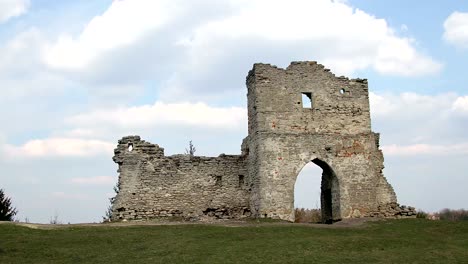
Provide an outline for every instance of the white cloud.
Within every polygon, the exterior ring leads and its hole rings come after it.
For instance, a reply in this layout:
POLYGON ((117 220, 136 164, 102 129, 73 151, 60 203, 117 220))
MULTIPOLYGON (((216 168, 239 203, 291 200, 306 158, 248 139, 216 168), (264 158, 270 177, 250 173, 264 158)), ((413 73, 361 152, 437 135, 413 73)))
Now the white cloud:
POLYGON ((103 155, 111 156, 116 145, 114 144, 98 140, 88 140, 72 138, 49 138, 43 139, 31 140, 20 146, 18 146, 7 144, 3 146, 3 150, 5 157, 10 158, 22 157, 31 158, 58 157, 85 157, 103 155))
POLYGON ((100 126, 110 126, 114 128, 140 128, 170 125, 182 125, 228 129, 235 129, 246 126, 247 122, 247 112, 245 108, 237 107, 211 107, 204 103, 174 103, 168 104, 161 102, 156 102, 155 104, 123 108, 98 110, 88 113, 69 117, 67 123, 82 129, 75 130, 79 133, 83 132, 85 134, 91 131, 85 128, 91 129, 100 126))
MULTIPOLYGON (((412 39, 398 36, 386 22, 351 6, 345 1, 317 0, 269 1, 265 0, 243 1, 220 1, 208 0, 188 3, 172 0, 124 0, 113 2, 107 11, 91 20, 78 36, 62 35, 56 43, 52 45, 46 55, 48 63, 56 68, 79 69, 84 70, 95 64, 100 66, 99 60, 107 56, 109 52, 135 48, 144 37, 153 35, 158 37, 144 40, 154 42, 146 48, 150 54, 155 45, 171 54, 187 54, 180 61, 178 72, 195 75, 212 71, 221 64, 227 69, 233 54, 241 55, 249 64, 261 60, 266 54, 287 53, 287 58, 314 59, 319 60, 339 74, 349 74, 359 69, 373 68, 383 74, 410 76, 429 74, 440 71, 442 65, 431 58, 421 53, 412 39), (204 19, 195 19, 211 5, 223 6, 219 12, 207 13, 204 19), (239 54, 249 53, 248 49, 252 49, 252 54, 257 54, 256 58, 239 54), (172 44, 160 45, 168 40, 172 40, 172 44)), ((170 64, 174 58, 163 58, 158 64, 170 64)), ((153 64, 155 61, 143 61, 137 66, 143 69, 145 64, 153 64)), ((126 67, 123 65, 108 65, 108 67, 126 67)))
POLYGON ((452 108, 454 111, 466 114, 468 114, 468 96, 464 96, 462 97, 458 97, 453 103, 452 108))
POLYGON ((384 95, 379 95, 373 92, 369 92, 369 97, 371 112, 373 116, 376 116, 385 115, 397 110, 397 105, 386 97, 382 96, 384 95))
POLYGON ((43 55, 48 44, 46 39, 41 31, 36 28, 30 28, 19 33, 4 43, 0 43, 0 48, 3 52, 0 52, 0 86, 2 89, 2 94, 0 101, 8 101, 13 98, 35 97, 39 95, 43 97, 53 92, 61 91, 71 83, 63 76, 55 73, 48 70, 43 60, 43 55))
POLYGON ((380 94, 370 93, 370 99, 373 130, 381 133, 382 145, 386 155, 412 155, 421 154, 444 155, 459 154, 466 153, 468 142, 464 131, 468 130, 468 121, 464 115, 458 113, 463 113, 467 96, 459 96, 453 93, 440 94, 434 95, 425 95, 413 93, 390 94, 392 93, 380 94))
POLYGON ((432 115, 437 116, 444 115, 451 111, 452 105, 463 97, 459 97, 455 94, 449 93, 434 95, 425 95, 412 92, 405 92, 397 95, 389 93, 383 94, 378 94, 370 92, 369 97, 372 117, 375 118, 410 119, 417 119, 423 116, 428 117, 432 115))
POLYGON ((444 30, 443 38, 449 43, 461 48, 468 48, 468 13, 458 12, 454 12, 444 21, 444 26, 445 32, 444 30))
POLYGON ((379 73, 404 76, 409 76, 422 75, 439 72, 443 65, 418 52, 414 46, 412 40, 407 38, 398 38, 394 36, 389 36, 388 39, 379 46, 377 56, 373 66, 379 73))
POLYGON ((115 184, 117 180, 116 177, 108 176, 97 176, 93 177, 81 177, 73 178, 71 179, 71 183, 77 184, 92 185, 111 185, 115 184))
POLYGON ((125 0, 121 1, 113 1, 111 5, 102 15, 94 17, 85 27, 81 34, 75 38, 69 35, 61 35, 55 45, 51 46, 47 54, 47 60, 49 64, 55 67, 74 68, 81 68, 85 66, 101 53, 113 49, 131 44, 141 38, 150 31, 154 30, 163 26, 174 17, 178 17, 181 5, 177 4, 176 1, 162 0, 125 0))
POLYGON ((424 155, 433 155, 437 156, 444 155, 464 155, 468 154, 468 143, 461 143, 463 144, 440 145, 422 144, 404 145, 398 145, 394 144, 390 145, 382 146, 382 148, 384 155, 399 156, 424 155))
POLYGON ((21 15, 25 13, 29 7, 30 3, 29 0, 1 0, 0 3, 0 23, 6 22, 8 20, 14 17, 21 15))
POLYGON ((286 2, 278 1, 257 0, 238 3, 240 11, 230 16, 212 21, 196 27, 192 36, 180 42, 191 48, 193 69, 212 64, 226 56, 225 48, 232 49, 248 40, 251 48, 255 48, 261 42, 267 50, 291 49, 288 54, 300 55, 304 58, 315 58, 329 67, 339 74, 349 74, 357 70, 371 67, 383 74, 410 76, 427 74, 438 72, 441 68, 441 64, 418 52, 412 39, 397 36, 392 28, 388 26, 385 20, 376 18, 359 9, 355 9, 344 3, 322 0, 313 1, 299 0, 286 2))

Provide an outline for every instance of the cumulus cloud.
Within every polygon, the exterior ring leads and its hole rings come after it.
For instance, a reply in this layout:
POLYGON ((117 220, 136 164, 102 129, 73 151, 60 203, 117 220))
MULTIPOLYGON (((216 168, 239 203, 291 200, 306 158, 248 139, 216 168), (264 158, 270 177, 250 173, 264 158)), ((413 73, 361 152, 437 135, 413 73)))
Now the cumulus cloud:
POLYGON ((381 133, 382 147, 385 155, 399 156, 424 155, 451 155, 468 154, 468 144, 465 133, 468 128, 468 115, 464 116, 466 104, 466 96, 460 96, 453 93, 449 93, 433 95, 425 95, 414 93, 406 93, 396 94, 388 93, 382 94, 370 93, 370 100, 372 120, 374 130, 381 133))
POLYGON ((192 102, 218 100, 220 95, 238 98, 244 94, 244 80, 246 73, 254 62, 268 62, 284 67, 292 60, 318 60, 338 74, 352 74, 356 71, 371 68, 383 74, 410 76, 429 74, 439 71, 442 65, 429 56, 422 53, 413 38, 399 36, 385 21, 352 6, 346 1, 319 0, 315 1, 297 0, 289 2, 257 0, 251 1, 224 1, 204 0, 191 2, 176 0, 122 0, 112 2, 108 9, 88 22, 78 34, 64 33, 53 39, 34 28, 21 33, 1 47, 5 52, 0 53, 0 85, 5 91, 4 101, 9 96, 35 96, 68 89, 92 95, 95 104, 124 103, 144 94, 146 88, 156 90, 160 99, 170 103, 180 101, 181 96, 192 102))
POLYGON ((157 102, 152 105, 146 105, 122 108, 97 110, 91 112, 70 117, 66 122, 71 125, 82 128, 74 132, 87 134, 91 131, 83 128, 93 128, 97 126, 110 126, 114 128, 130 128, 155 127, 169 125, 186 125, 196 127, 205 127, 225 129, 236 129, 245 127, 247 123, 247 109, 239 107, 213 107, 203 103, 169 103, 157 102))
POLYGON ((115 184, 117 180, 115 177, 109 176, 97 176, 93 177, 81 177, 73 178, 71 179, 71 183, 77 184, 90 185, 111 185, 115 184))
MULTIPOLYGON (((218 1, 210 0, 183 2, 176 0, 122 0, 113 2, 106 11, 92 19, 78 35, 63 34, 49 46, 44 55, 47 64, 55 69, 69 73, 69 78, 75 78, 81 82, 92 82, 104 85, 119 83, 133 84, 143 80, 151 80, 160 87, 159 94, 167 101, 184 94, 195 95, 226 92, 241 89, 246 72, 254 62, 262 61, 284 66, 292 60, 314 59, 324 64, 338 74, 352 74, 356 71, 371 68, 382 74, 405 76, 415 76, 436 73, 443 65, 424 53, 412 38, 399 36, 385 21, 352 6, 346 1, 319 0, 315 1, 295 0, 289 2, 260 0, 248 1, 218 1)), ((135 86, 128 85, 129 90, 135 86)))
POLYGON ((345 3, 326 0, 311 1, 299 0, 289 2, 258 0, 239 3, 240 11, 228 17, 211 21, 195 28, 193 35, 183 43, 191 47, 191 63, 195 65, 194 69, 227 57, 225 52, 213 52, 209 54, 201 51, 211 50, 218 51, 223 47, 236 48, 231 43, 243 43, 248 39, 254 49, 260 42, 268 50, 278 51, 280 47, 297 50, 295 55, 302 52, 302 57, 312 56, 323 62, 339 74, 349 74, 357 70, 371 67, 383 74, 387 74, 409 76, 433 73, 440 70, 441 64, 416 50, 416 45, 412 39, 398 36, 384 19, 379 19, 358 9, 352 7, 345 3))
POLYGON ((468 48, 468 13, 459 12, 455 11, 444 21, 444 27, 445 31, 444 32, 443 37, 447 42, 456 46, 460 48, 468 48))
POLYGON ((464 96, 458 98, 453 102, 452 109, 457 112, 464 114, 468 114, 468 96, 464 96))
POLYGON ((0 23, 6 22, 8 20, 14 17, 21 15, 25 13, 29 7, 30 3, 29 0, 3 0, 1 1, 0 2, 0 23))
MULTIPOLYGON (((468 97, 450 93, 431 95, 426 95, 408 92, 399 94, 387 93, 378 94, 370 92, 371 111, 374 130, 382 133, 382 141, 383 149, 390 155, 405 155, 437 153, 439 155, 447 155, 455 153, 464 154, 468 143, 464 131, 468 128, 468 124, 465 113, 468 113, 468 97), (395 131, 395 127, 402 128, 395 131)), ((212 128, 230 133, 245 130, 247 123, 247 110, 242 107, 215 107, 202 103, 167 103, 157 102, 151 105, 98 110, 76 115, 66 118, 66 123, 71 127, 63 134, 70 137, 89 138, 100 137, 104 135, 108 136, 117 130, 116 137, 144 129, 152 131, 172 131, 182 128, 205 128, 208 134, 212 128)))
POLYGON ((413 45, 413 40, 406 38, 388 37, 388 40, 380 46, 373 65, 377 71, 383 74, 406 76, 413 76, 422 75, 439 72, 442 67, 442 64, 434 61, 433 59, 418 52, 413 45))
POLYGON ((110 7, 101 15, 94 17, 85 27, 79 36, 75 37, 68 35, 62 35, 55 44, 50 47, 47 56, 47 60, 49 64, 56 67, 73 68, 81 68, 85 66, 89 63, 100 53, 120 47, 132 44, 144 35, 151 31, 161 27, 168 23, 174 17, 178 17, 179 10, 181 6, 175 1, 160 0, 156 1, 150 0, 125 0, 123 1, 113 1, 110 7))
POLYGON ((3 52, 0 52, 0 85, 2 88, 2 95, 0 101, 8 101, 12 99, 32 97, 39 95, 43 97, 49 94, 62 90, 69 85, 70 81, 68 81, 66 77, 48 70, 44 62, 43 56, 47 46, 47 40, 38 28, 30 28, 19 33, 4 43, 0 43, 0 48, 3 52))
POLYGON ((19 146, 8 144, 3 145, 3 152, 6 157, 13 158, 17 157, 34 158, 57 157, 87 157, 101 155, 111 156, 114 148, 114 144, 98 140, 91 140, 71 138, 49 138, 45 139, 41 139, 31 140, 19 146))
POLYGON ((371 113, 373 118, 383 118, 387 119, 389 118, 403 120, 411 119, 416 120, 422 117, 427 117, 431 115, 438 116, 444 116, 450 112, 454 103, 465 97, 460 97, 453 93, 448 93, 433 95, 427 95, 410 92, 406 92, 398 94, 389 93, 377 94, 371 91, 369 95, 370 99, 371 113), (407 114, 411 112, 411 116, 407 114))

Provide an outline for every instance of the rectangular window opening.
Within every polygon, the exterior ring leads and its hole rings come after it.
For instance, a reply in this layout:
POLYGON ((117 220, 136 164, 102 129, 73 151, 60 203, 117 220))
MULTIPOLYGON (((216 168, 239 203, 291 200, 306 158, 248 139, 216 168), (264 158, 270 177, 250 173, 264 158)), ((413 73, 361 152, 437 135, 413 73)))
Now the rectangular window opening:
POLYGON ((311 109, 313 106, 312 93, 310 92, 302 92, 302 104, 303 108, 307 108, 311 109))
POLYGON ((244 175, 239 175, 239 187, 242 187, 244 184, 244 175))

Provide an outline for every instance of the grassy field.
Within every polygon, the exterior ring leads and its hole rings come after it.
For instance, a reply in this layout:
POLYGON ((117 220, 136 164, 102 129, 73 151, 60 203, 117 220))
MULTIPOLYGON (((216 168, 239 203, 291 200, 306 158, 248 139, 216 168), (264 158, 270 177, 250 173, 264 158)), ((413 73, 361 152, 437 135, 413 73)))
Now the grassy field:
POLYGON ((33 229, 12 224, 0 224, 0 263, 183 263, 468 263, 468 222, 433 221, 414 219, 365 223, 365 226, 346 228, 320 228, 304 225, 264 223, 257 225, 251 224, 239 227, 210 225, 128 226, 120 226, 104 225, 96 227, 73 226, 47 230, 33 229))

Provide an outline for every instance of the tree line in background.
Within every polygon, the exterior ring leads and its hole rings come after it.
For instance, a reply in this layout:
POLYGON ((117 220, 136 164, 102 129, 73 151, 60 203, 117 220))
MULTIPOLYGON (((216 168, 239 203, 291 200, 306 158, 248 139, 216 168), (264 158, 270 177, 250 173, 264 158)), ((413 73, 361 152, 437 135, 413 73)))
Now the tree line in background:
POLYGON ((417 213, 417 218, 422 218, 434 220, 438 220, 459 221, 468 221, 468 210, 461 209, 455 210, 445 208, 436 213, 428 213, 421 210, 420 209, 417 213))
MULTIPOLYGON (((447 208, 435 213, 428 213, 421 210, 417 211, 417 218, 435 220, 460 221, 468 221, 468 210, 461 209, 455 210, 449 209, 447 208)), ((316 209, 295 208, 295 223, 321 223, 321 212, 320 208, 316 209)))

